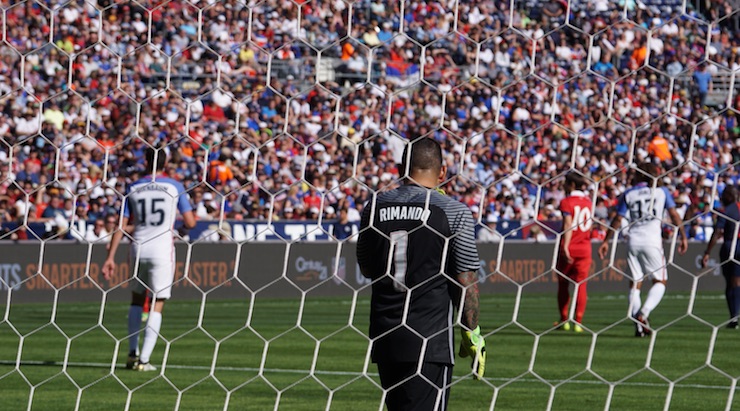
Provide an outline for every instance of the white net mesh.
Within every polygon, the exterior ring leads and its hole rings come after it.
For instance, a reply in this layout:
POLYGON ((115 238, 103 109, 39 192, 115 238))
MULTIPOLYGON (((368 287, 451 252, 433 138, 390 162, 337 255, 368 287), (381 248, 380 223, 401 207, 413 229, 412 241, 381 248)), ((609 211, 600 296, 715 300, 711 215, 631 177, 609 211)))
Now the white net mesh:
MULTIPOLYGON (((594 207, 593 237, 604 238, 618 195, 627 188, 629 167, 650 159, 661 163, 660 183, 671 189, 691 241, 707 242, 719 208, 718 193, 736 182, 740 128, 737 115, 738 5, 736 1, 643 0, 469 1, 223 1, 1 0, 3 31, 0 47, 0 209, 3 260, 0 264, 0 382, 12 390, 11 408, 118 408, 379 409, 384 394, 369 358, 367 330, 369 283, 355 268, 354 248, 362 206, 378 191, 396 185, 404 145, 423 136, 441 142, 449 172, 444 188, 448 195, 468 205, 476 218, 481 260, 481 324, 489 344, 489 377, 473 383, 465 361, 456 366, 450 408, 732 408, 739 369, 731 347, 718 269, 701 270, 698 263, 704 245, 694 244, 683 258, 676 251, 675 226, 666 225, 666 263, 672 284, 652 323, 657 330, 649 340, 632 340, 624 278, 630 274, 621 250, 595 263, 588 283, 592 293, 583 336, 555 333, 555 253, 563 217, 557 210, 566 171, 575 170, 589 178, 594 207), (144 151, 161 146, 170 160, 163 174, 182 182, 199 223, 193 231, 179 230, 174 284, 153 358, 157 373, 132 373, 122 369, 127 353, 126 302, 139 280, 138 270, 119 252, 117 272, 107 281, 100 270, 112 233, 119 229, 128 185, 144 173, 144 151)), ((727 263, 713 256, 712 268, 727 263)))

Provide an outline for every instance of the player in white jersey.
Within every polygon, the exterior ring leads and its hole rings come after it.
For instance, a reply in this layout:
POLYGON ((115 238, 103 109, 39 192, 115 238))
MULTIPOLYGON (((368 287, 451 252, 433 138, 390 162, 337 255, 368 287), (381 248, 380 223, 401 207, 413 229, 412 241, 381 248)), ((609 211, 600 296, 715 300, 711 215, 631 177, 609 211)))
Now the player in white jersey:
MULTIPOLYGON (((164 168, 166 156, 163 150, 148 149, 146 153, 147 170, 154 170, 153 174, 144 177, 130 185, 125 199, 121 227, 127 227, 131 220, 133 224, 132 242, 130 257, 132 262, 137 263, 138 269, 134 271, 135 277, 128 320, 129 340, 129 357, 127 363, 127 368, 143 371, 155 371, 155 367, 148 363, 160 332, 164 302, 170 298, 175 269, 175 254, 173 230, 178 210, 184 219, 183 223, 186 228, 193 228, 196 222, 188 196, 182 184, 170 178, 155 174, 164 168), (147 297, 147 291, 151 292, 154 303, 148 318, 140 355, 138 355, 138 335, 140 331, 142 319, 142 308, 147 297)), ((110 280, 117 267, 114 258, 124 232, 121 228, 113 234, 103 270, 105 278, 110 280)))
POLYGON ((661 301, 665 293, 667 278, 667 269, 663 247, 662 228, 664 212, 667 212, 673 225, 677 226, 679 238, 678 251, 681 254, 685 253, 688 247, 687 239, 671 193, 664 187, 654 187, 653 183, 659 174, 658 166, 650 163, 642 163, 634 174, 633 186, 624 192, 620 198, 617 208, 617 214, 612 221, 611 227, 598 251, 603 260, 608 254, 610 241, 613 235, 620 230, 623 218, 629 219, 628 244, 628 254, 627 258, 632 277, 630 284, 630 313, 636 324, 636 337, 643 337, 651 333, 649 326, 648 317, 661 301), (640 294, 642 282, 646 277, 652 277, 653 283, 643 306, 640 294))

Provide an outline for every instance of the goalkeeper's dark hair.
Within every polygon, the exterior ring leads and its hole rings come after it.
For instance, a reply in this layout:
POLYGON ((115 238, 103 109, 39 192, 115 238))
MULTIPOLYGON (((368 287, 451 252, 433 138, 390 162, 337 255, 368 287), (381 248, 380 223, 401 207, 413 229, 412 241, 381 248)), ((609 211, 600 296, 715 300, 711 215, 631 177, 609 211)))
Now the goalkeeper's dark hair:
POLYGON ((162 171, 166 163, 166 159, 167 155, 164 149, 150 147, 146 149, 145 157, 148 171, 149 171, 153 165, 155 168, 152 172, 162 171))
POLYGON ((430 171, 434 173, 439 173, 442 167, 442 150, 440 144, 432 138, 425 137, 405 145, 402 160, 402 166, 401 170, 402 176, 408 170, 409 176, 414 170, 423 171, 430 171), (407 168, 407 162, 409 158, 409 147, 411 148, 410 157, 410 167, 407 168))
POLYGON ((738 189, 734 186, 726 186, 721 195, 720 200, 725 207, 730 205, 738 201, 738 189))

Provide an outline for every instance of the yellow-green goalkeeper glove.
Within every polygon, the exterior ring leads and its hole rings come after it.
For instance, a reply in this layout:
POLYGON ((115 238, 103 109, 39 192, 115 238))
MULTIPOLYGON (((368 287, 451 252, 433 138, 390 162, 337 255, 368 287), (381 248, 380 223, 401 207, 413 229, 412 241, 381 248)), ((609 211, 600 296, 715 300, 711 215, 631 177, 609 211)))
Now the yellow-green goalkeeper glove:
POLYGON ((464 328, 461 329, 462 340, 460 346, 459 355, 464 358, 469 356, 472 357, 471 367, 476 380, 482 379, 485 371, 486 356, 485 341, 480 332, 480 325, 470 332, 464 328))

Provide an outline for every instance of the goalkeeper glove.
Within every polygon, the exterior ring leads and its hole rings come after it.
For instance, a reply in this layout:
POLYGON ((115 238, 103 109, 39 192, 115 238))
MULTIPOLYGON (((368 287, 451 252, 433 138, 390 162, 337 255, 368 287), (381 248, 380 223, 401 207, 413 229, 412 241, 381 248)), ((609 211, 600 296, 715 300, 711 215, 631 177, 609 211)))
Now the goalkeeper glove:
POLYGON ((476 380, 482 379, 485 371, 486 356, 485 341, 480 332, 480 325, 473 330, 469 331, 464 328, 461 329, 462 340, 460 346, 459 355, 464 358, 469 356, 472 357, 471 367, 476 380))

